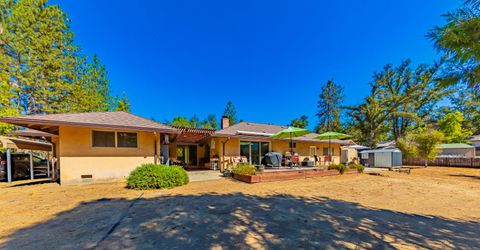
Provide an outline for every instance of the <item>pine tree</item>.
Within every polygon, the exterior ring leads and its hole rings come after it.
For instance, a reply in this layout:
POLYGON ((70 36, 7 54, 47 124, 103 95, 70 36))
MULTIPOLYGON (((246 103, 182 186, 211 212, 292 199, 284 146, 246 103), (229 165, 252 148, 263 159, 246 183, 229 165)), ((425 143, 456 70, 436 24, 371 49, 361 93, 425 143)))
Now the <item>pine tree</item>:
POLYGON ((341 105, 343 101, 344 97, 343 90, 343 86, 337 84, 331 79, 326 84, 321 87, 321 91, 317 105, 318 113, 317 111, 317 116, 319 120, 316 130, 319 133, 329 131, 341 131, 342 129, 340 118, 341 109, 341 105))
POLYGON ((479 43, 480 21, 480 0, 467 0, 462 7, 452 12, 445 14, 447 23, 443 26, 434 28, 428 36, 434 41, 436 47, 442 52, 449 62, 446 72, 446 83, 459 82, 466 83, 477 89, 477 95, 480 95, 480 47, 479 43))
POLYGON ((230 125, 236 124, 237 122, 237 115, 236 110, 232 102, 230 101, 228 101, 225 108, 223 115, 229 118, 229 121, 230 125))

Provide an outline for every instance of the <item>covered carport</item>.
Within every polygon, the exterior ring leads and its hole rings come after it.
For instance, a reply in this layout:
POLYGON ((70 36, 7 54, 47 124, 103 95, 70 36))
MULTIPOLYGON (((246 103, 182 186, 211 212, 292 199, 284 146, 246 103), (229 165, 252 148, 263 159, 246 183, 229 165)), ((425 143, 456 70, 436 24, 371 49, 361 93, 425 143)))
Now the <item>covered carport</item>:
MULTIPOLYGON (((12 182, 12 150, 21 150, 29 152, 30 164, 30 179, 34 179, 34 170, 33 155, 33 151, 43 151, 47 153, 47 178, 55 178, 54 171, 50 171, 50 164, 49 157, 52 151, 52 144, 48 142, 29 139, 20 138, 12 137, 0 136, 0 142, 6 150, 6 174, 8 182, 12 182)), ((22 133, 29 132, 27 131, 23 131, 22 133)), ((31 136, 35 138, 35 135, 31 136)), ((14 132, 10 134, 15 134, 14 132)))

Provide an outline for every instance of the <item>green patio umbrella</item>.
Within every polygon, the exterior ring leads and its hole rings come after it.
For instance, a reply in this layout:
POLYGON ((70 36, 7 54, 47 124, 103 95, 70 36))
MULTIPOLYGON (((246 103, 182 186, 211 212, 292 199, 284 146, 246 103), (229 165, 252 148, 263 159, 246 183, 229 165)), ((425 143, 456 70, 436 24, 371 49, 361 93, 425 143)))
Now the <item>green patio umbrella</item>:
POLYGON ((301 136, 312 133, 306 129, 293 127, 289 127, 287 128, 282 130, 270 136, 273 138, 278 138, 283 139, 290 138, 290 144, 291 152, 293 153, 292 137, 297 137, 301 136))
POLYGON ((331 151, 331 139, 347 139, 352 137, 349 135, 337 132, 330 131, 321 134, 315 137, 315 139, 324 140, 328 139, 329 140, 329 144, 328 149, 329 150, 328 154, 330 157, 331 151))

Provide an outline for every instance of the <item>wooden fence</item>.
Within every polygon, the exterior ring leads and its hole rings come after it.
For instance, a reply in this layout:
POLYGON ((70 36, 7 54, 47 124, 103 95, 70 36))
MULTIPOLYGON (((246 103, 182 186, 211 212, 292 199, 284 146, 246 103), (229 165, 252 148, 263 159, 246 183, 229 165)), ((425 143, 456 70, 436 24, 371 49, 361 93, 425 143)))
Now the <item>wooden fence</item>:
MULTIPOLYGON (((428 160, 428 166, 436 166, 457 167, 461 167, 480 168, 480 158, 437 158, 433 160, 428 160)), ((403 164, 407 166, 424 166, 425 164, 425 159, 421 158, 410 158, 412 159, 407 159, 403 161, 403 164)))

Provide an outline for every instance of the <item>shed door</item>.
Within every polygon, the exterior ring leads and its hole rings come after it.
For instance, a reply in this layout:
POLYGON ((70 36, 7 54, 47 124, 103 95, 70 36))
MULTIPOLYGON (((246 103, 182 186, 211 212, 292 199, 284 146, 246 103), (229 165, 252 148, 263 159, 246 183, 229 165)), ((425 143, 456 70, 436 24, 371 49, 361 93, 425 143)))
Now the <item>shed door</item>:
POLYGON ((375 166, 375 155, 374 153, 370 153, 368 154, 368 158, 367 162, 369 165, 370 166, 375 166))

